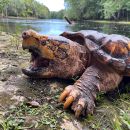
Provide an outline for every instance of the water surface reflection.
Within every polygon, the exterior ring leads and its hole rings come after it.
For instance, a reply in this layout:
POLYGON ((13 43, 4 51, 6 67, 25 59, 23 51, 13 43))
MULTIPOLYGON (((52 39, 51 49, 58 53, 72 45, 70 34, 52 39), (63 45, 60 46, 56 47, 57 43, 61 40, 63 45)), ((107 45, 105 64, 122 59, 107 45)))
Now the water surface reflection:
POLYGON ((0 19, 0 31, 3 31, 11 33, 20 33, 24 30, 30 29, 30 28, 35 30, 39 32, 40 33, 45 34, 49 34, 58 35, 63 32, 66 31, 70 31, 87 30, 95 30, 106 33, 110 34, 114 33, 124 35, 130 37, 130 25, 125 24, 107 23, 98 23, 87 21, 79 22, 73 26, 69 25, 65 20, 52 19, 48 20, 28 20, 10 19, 0 19))

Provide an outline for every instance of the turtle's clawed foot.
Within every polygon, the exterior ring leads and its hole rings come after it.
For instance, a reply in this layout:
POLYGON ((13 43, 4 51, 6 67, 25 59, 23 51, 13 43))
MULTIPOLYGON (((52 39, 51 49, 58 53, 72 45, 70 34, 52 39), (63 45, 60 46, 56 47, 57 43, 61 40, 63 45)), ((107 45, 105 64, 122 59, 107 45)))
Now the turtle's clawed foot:
POLYGON ((63 92, 62 92, 60 96, 59 101, 62 102, 64 101, 64 109, 68 108, 70 105, 72 109, 75 113, 75 115, 77 118, 81 115, 85 116, 87 114, 93 114, 93 112, 95 105, 94 100, 91 94, 92 93, 85 93, 77 88, 73 85, 68 85, 70 86, 67 86, 63 92))

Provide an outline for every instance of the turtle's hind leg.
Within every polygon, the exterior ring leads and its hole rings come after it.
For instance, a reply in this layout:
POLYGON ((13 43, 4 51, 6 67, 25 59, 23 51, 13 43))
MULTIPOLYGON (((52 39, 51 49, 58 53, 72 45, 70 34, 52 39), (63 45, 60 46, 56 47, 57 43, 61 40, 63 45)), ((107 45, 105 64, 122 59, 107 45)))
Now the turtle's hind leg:
POLYGON ((89 113, 92 114, 95 106, 94 100, 95 102, 97 92, 101 91, 106 92, 113 89, 118 86, 118 85, 122 79, 122 76, 121 76, 113 70, 108 67, 109 68, 102 66, 104 65, 93 65, 89 67, 88 67, 81 77, 76 81, 74 85, 70 85, 66 87, 62 94, 60 96, 59 101, 65 101, 64 106, 64 108, 68 108, 71 105, 72 110, 74 110, 76 118, 77 117, 79 117, 81 115, 85 115, 89 113))

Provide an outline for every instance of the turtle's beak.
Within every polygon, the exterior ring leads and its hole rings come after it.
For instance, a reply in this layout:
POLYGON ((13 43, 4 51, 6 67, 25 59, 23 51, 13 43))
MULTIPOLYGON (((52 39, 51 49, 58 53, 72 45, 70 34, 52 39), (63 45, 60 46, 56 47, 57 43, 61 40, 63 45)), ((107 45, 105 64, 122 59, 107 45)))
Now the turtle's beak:
POLYGON ((54 54, 53 50, 50 49, 49 46, 53 41, 54 40, 48 40, 48 37, 43 35, 41 35, 34 31, 30 30, 23 32, 22 35, 23 40, 22 45, 22 46, 24 50, 26 49, 34 51, 39 53, 40 56, 44 58, 52 60, 55 57, 54 54))

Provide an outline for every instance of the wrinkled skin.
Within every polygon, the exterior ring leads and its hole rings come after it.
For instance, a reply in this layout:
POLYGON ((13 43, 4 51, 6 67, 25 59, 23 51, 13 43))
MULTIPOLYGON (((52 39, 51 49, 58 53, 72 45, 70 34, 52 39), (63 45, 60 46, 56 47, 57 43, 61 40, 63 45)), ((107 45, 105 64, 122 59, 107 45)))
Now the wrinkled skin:
POLYGON ((97 58, 94 58, 90 51, 84 44, 80 44, 71 39, 65 38, 61 36, 54 37, 52 36, 47 36, 41 35, 32 30, 28 30, 28 31, 22 33, 23 41, 22 45, 23 49, 28 49, 32 56, 31 57, 31 64, 29 68, 28 69, 24 69, 22 70, 24 74, 31 77, 38 78, 50 78, 54 77, 63 78, 65 79, 80 76, 80 78, 72 85, 67 86, 61 95, 60 94, 59 100, 60 102, 64 102, 64 107, 65 109, 71 106, 71 109, 75 112, 75 116, 78 117, 81 115, 92 114, 94 110, 95 105, 95 101, 97 93, 100 91, 106 92, 113 89, 118 86, 118 85, 122 79, 122 74, 118 73, 115 69, 110 66, 100 63, 97 58))
POLYGON ((26 75, 37 78, 50 78, 54 77, 63 78, 71 78, 78 75, 81 75, 84 71, 89 61, 89 56, 86 51, 86 49, 82 46, 63 37, 50 36, 50 37, 45 36, 41 36, 34 31, 30 30, 28 31, 23 33, 22 38, 23 36, 23 41, 22 45, 23 49, 28 49, 31 54, 31 61, 30 59, 31 64, 29 68, 27 69, 23 69, 23 71, 26 75))

